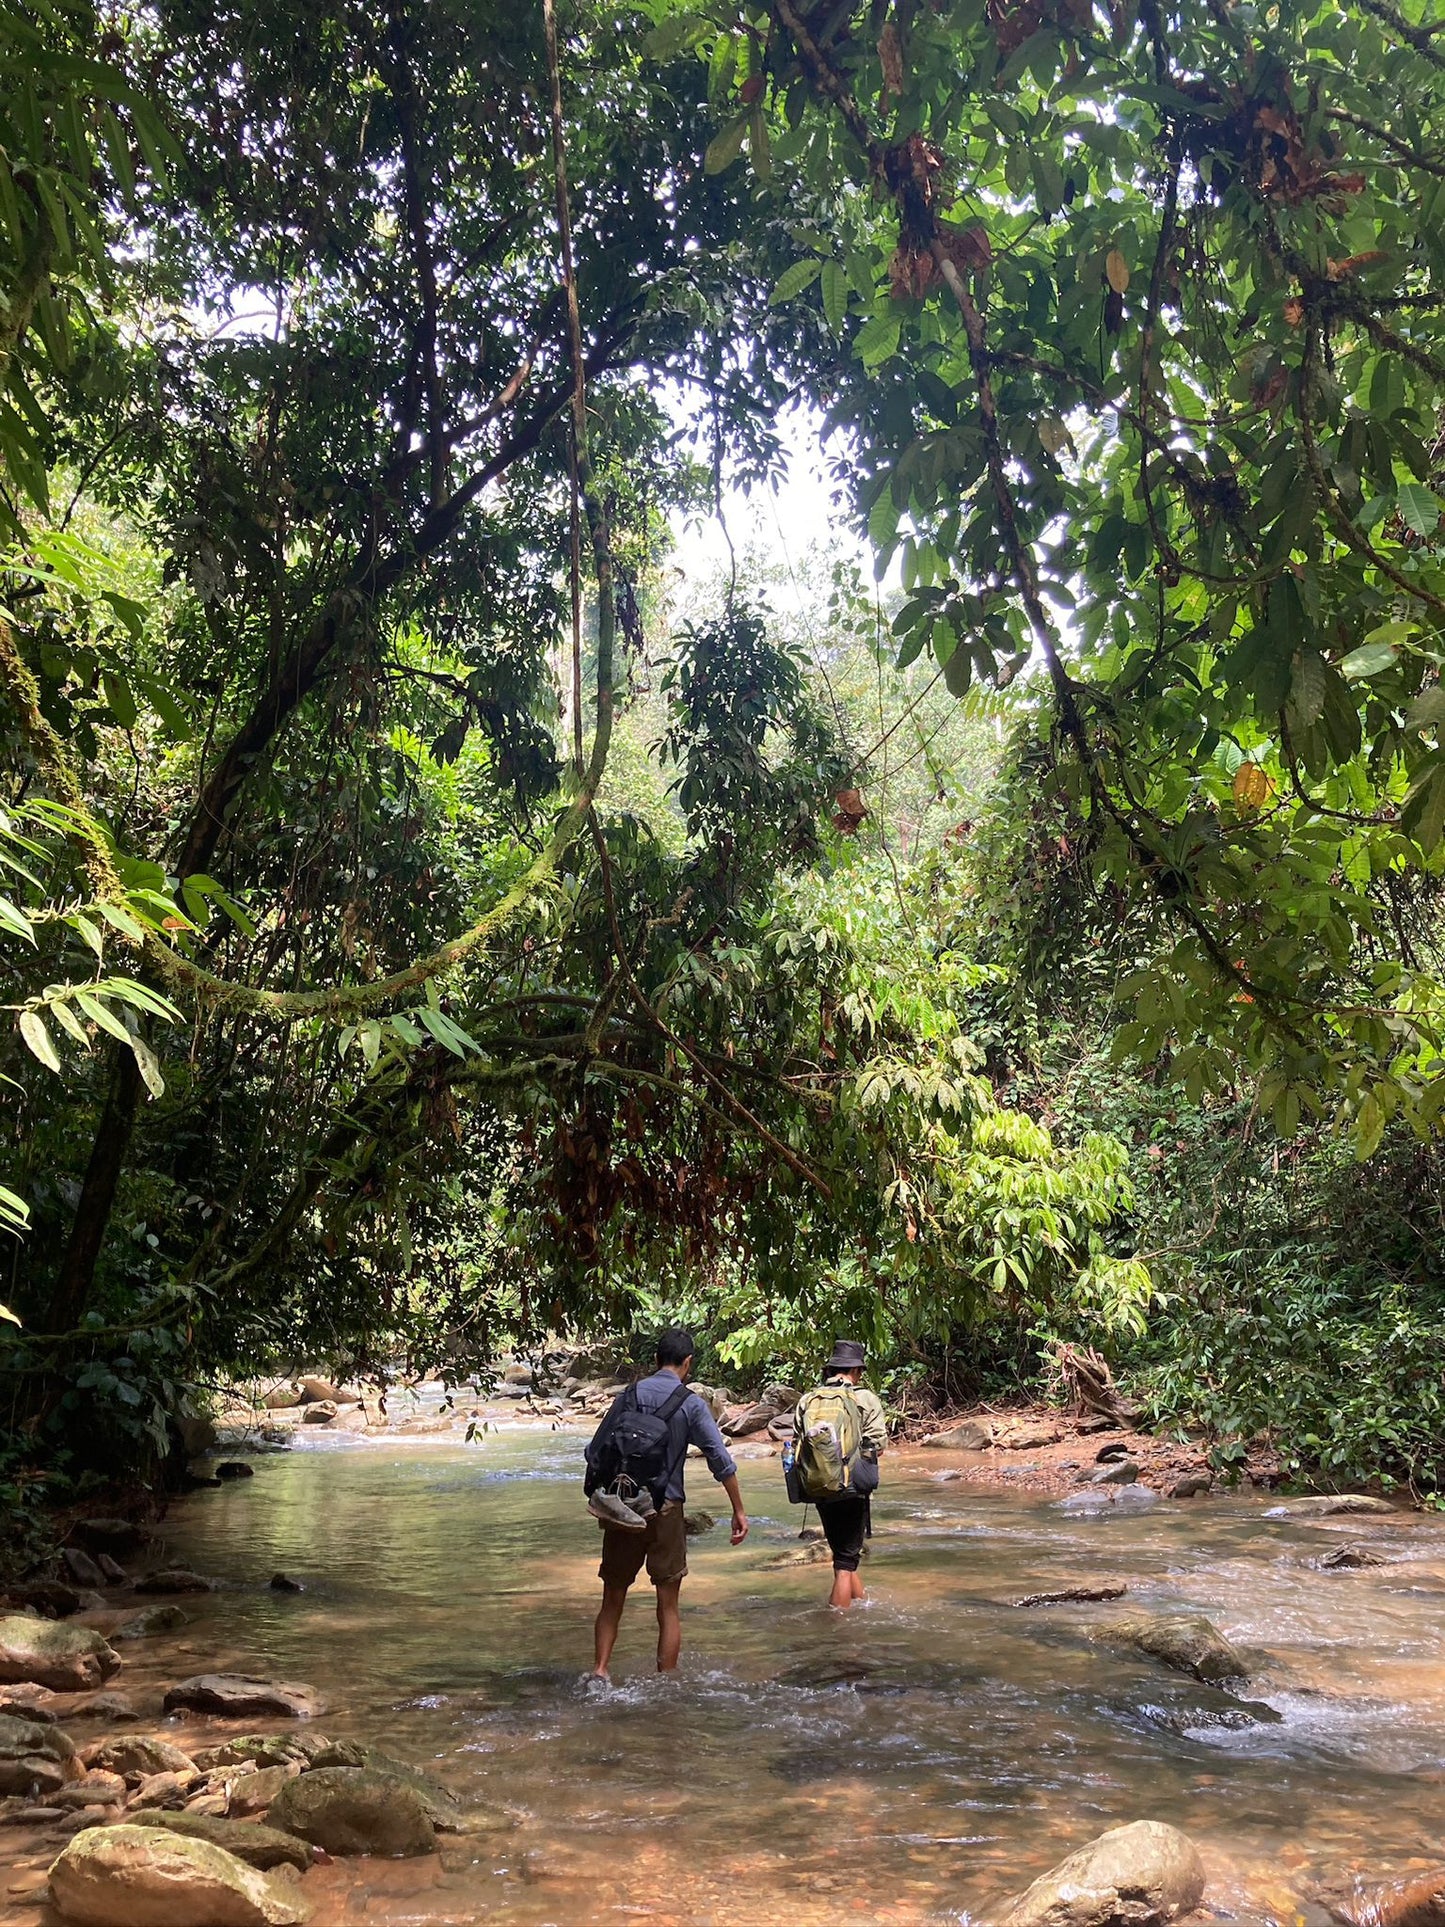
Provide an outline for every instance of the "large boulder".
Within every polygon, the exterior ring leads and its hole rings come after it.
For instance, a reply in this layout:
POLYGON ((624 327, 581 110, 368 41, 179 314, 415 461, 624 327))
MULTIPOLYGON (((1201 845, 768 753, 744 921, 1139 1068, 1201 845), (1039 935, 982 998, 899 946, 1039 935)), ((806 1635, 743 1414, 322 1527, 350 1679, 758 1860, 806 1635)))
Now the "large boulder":
POLYGON ((269 1681, 248 1676, 219 1674, 194 1676, 168 1689, 163 1702, 164 1713, 191 1712, 230 1718, 260 1717, 310 1718, 320 1709, 316 1690, 306 1685, 269 1681))
POLYGON ((1245 1677, 1250 1669, 1244 1658, 1206 1617, 1195 1615, 1140 1614, 1114 1620, 1100 1630, 1099 1637, 1133 1648, 1171 1668, 1206 1682, 1245 1677))
POLYGON ((71 1741, 57 1726, 0 1714, 0 1795, 46 1795, 81 1777, 82 1770, 71 1741))
POLYGON ((296 1385, 280 1385, 268 1390, 260 1400, 263 1409, 270 1411, 291 1410, 303 1403, 301 1388, 296 1385))
POLYGON ((191 1414, 177 1418, 174 1422, 186 1459, 195 1459, 216 1445, 218 1434, 216 1424, 209 1416, 191 1414))
POLYGON ((123 1557, 140 1549, 151 1537, 149 1529, 133 1520, 109 1517, 97 1517, 79 1521, 71 1528, 70 1539, 92 1553, 105 1552, 116 1557, 123 1557))
POLYGON ((1096 1466, 1086 1477, 1089 1483, 1096 1486, 1123 1485, 1131 1484, 1138 1480, 1140 1468, 1136 1460, 1125 1457, 1096 1466))
POLYGON ((301 1379, 299 1402, 305 1404, 324 1402, 353 1402, 360 1397, 359 1391, 353 1395, 331 1381, 313 1375, 301 1379))
POLYGON ((0 1683, 30 1682, 63 1692, 88 1691, 98 1688, 118 1670, 122 1661, 105 1639, 93 1629, 19 1616, 0 1617, 0 1683))
POLYGON ((253 1770, 231 1769, 237 1776, 229 1784, 227 1811, 230 1816, 240 1819, 262 1815, 266 1812, 285 1785, 302 1771, 302 1762, 292 1762, 253 1770))
POLYGON ((926 1436, 922 1442, 925 1447, 954 1450, 980 1451, 989 1449, 993 1443, 993 1426, 986 1420, 968 1419, 939 1432, 926 1436))
POLYGON ((1159 1822, 1142 1821, 1108 1831, 1032 1884, 1004 1915, 1001 1927, 1158 1927, 1198 1908, 1204 1893, 1205 1877, 1200 1854, 1189 1837, 1174 1827, 1159 1822))
POLYGON ((1001 1448, 1011 1450, 1034 1450, 1059 1442, 1065 1435, 1065 1427, 1060 1421, 1034 1418, 1020 1418, 1001 1421, 995 1428, 994 1443, 1001 1448))
POLYGON ((139 1595, 181 1595, 207 1592, 215 1589, 215 1581, 184 1567, 166 1567, 149 1572, 136 1582, 134 1590, 139 1595))
POLYGON ((1265 1516, 1271 1518, 1299 1518, 1306 1519, 1346 1515, 1391 1515, 1398 1509, 1385 1500, 1365 1494, 1345 1493, 1326 1495, 1316 1495, 1291 1500, 1269 1509, 1265 1516))
POLYGON ((128 1824, 155 1828, 208 1842, 264 1873, 284 1864, 304 1872, 315 1860, 315 1850, 310 1844, 270 1826, 188 1811, 175 1812, 151 1811, 136 1815, 128 1824))
POLYGON ((188 1615, 177 1605, 161 1605, 148 1608, 126 1620, 111 1632, 112 1640, 122 1642, 152 1637, 176 1629, 189 1623, 188 1615))
POLYGON ((238 1736, 211 1748, 198 1750, 195 1755, 197 1765, 207 1772, 225 1766, 244 1765, 265 1768, 298 1762, 304 1766, 314 1765, 333 1743, 324 1735, 300 1730, 277 1734, 254 1734, 238 1736))
POLYGON ((450 1790, 415 1767, 366 1744, 354 1741, 340 1741, 332 1744, 315 1754, 312 1763, 316 1768, 350 1767, 363 1768, 403 1782, 419 1795, 433 1826, 443 1831, 456 1831, 462 1814, 459 1803, 450 1790))
POLYGON ((1439 1927, 1445 1920, 1445 1866, 1438 1866, 1384 1882, 1345 1876, 1323 1885, 1311 1896, 1347 1927, 1439 1927))
POLYGON ((435 1832, 423 1798, 415 1788, 399 1778, 360 1767, 340 1766, 312 1770, 284 1786, 271 1808, 270 1823, 336 1855, 416 1856, 436 1852, 435 1832))
POLYGON ((108 1583, 98 1564, 83 1548, 67 1546, 61 1549, 60 1557, 68 1578, 77 1587, 94 1590, 103 1588, 108 1583))
POLYGON ((5 1604, 51 1619, 60 1619, 100 1607, 103 1602, 98 1592, 78 1588, 66 1580, 44 1579, 11 1585, 3 1595, 5 1604))
POLYGON ((1134 1483, 1121 1486, 1091 1487, 1071 1494, 1058 1502, 1058 1510, 1069 1516, 1088 1518, 1123 1516, 1148 1510, 1160 1502, 1160 1495, 1147 1485, 1134 1483))
POLYGON ((338 1414, 338 1406, 334 1400, 307 1401, 302 1414, 303 1420, 308 1423, 323 1424, 335 1420, 338 1414))
POLYGON ((712 1386, 701 1382, 693 1381, 690 1388, 700 1396, 707 1405, 715 1421, 721 1419, 729 1402, 729 1395, 726 1388, 712 1386))
POLYGON ((728 1437, 743 1438, 767 1431, 771 1423, 782 1414, 792 1412, 798 1401, 798 1393, 793 1388, 780 1383, 766 1385, 755 1402, 731 1413, 720 1422, 720 1430, 728 1437))
POLYGON ((308 1919, 312 1908, 292 1881, 258 1871, 209 1841, 172 1832, 168 1827, 128 1825, 88 1829, 76 1835, 50 1870, 51 1898, 62 1917, 83 1927, 298 1927, 308 1919))
POLYGON ((85 1748, 85 1764, 96 1770, 117 1774, 133 1786, 160 1773, 190 1774, 196 1771, 196 1762, 178 1747, 163 1739, 136 1735, 127 1735, 104 1740, 85 1748))
POLYGON ((125 1804, 127 1792, 125 1782, 116 1774, 105 1772, 87 1772, 78 1780, 70 1782, 59 1789, 44 1796, 46 1803, 66 1809, 76 1810, 88 1807, 112 1807, 119 1811, 125 1804))

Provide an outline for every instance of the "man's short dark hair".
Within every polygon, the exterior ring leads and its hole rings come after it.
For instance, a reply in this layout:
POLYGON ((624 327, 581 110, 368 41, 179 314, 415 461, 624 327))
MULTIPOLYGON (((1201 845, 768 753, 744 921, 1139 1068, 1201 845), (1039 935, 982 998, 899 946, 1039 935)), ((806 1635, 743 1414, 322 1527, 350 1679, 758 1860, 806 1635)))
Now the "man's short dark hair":
POLYGON ((695 1349, 695 1341, 692 1333, 684 1328, 669 1328, 660 1334, 656 1348, 656 1360, 658 1367, 680 1366, 693 1356, 695 1349))

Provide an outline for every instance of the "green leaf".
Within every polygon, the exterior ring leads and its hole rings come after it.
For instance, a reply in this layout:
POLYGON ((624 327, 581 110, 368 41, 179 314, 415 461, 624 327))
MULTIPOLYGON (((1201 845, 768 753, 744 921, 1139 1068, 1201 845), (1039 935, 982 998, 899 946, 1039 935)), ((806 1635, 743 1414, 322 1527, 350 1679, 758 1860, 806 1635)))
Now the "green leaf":
POLYGON ((131 1042, 131 1033, 100 997, 87 990, 78 990, 75 994, 75 1001, 86 1015, 102 1029, 119 1041, 129 1046, 131 1042))
POLYGON ((83 1048, 90 1049, 90 1038, 84 1028, 66 1002, 60 997, 51 997, 47 1003, 47 1010, 56 1023, 83 1048))
POLYGON ((35 945, 36 941, 32 922, 21 910, 7 899, 0 897, 0 929, 7 930, 35 945))
POLYGON ((901 322, 898 316, 883 314, 871 316, 859 330, 854 339, 854 348, 865 368, 871 372, 894 354, 898 348, 901 331, 901 322))
POLYGON ((1396 660, 1396 651, 1393 645, 1381 642, 1364 644, 1349 653, 1339 664, 1340 671, 1348 681, 1356 681, 1373 677, 1393 667, 1396 660))
POLYGON ((1416 483, 1405 483, 1396 490, 1396 505, 1401 518, 1409 529, 1418 537, 1425 538, 1433 532, 1440 519, 1441 503, 1431 490, 1416 483))
POLYGON ((794 299, 817 279, 823 264, 815 258, 796 262, 785 271, 776 284, 769 298, 769 306, 781 305, 794 299))
POLYGON ((193 724, 177 695, 158 679, 148 675, 135 675, 133 681, 146 697, 173 738, 178 741, 188 741, 193 734, 193 724))
POLYGON ((138 711, 133 693, 126 679, 117 672, 107 670, 102 672, 102 680, 107 700, 116 724, 127 731, 137 722, 138 711))
POLYGON ((1355 1139, 1357 1156, 1362 1161, 1368 1159, 1378 1147, 1384 1132, 1386 1117, 1383 1107, 1373 1092, 1366 1094, 1361 1102, 1355 1118, 1355 1139))
POLYGON ((164 1094, 165 1084, 157 1057, 147 1042, 137 1034, 132 1034, 129 1041, 142 1078, 153 1099, 164 1094))
POLYGON ((704 171, 710 175, 723 172, 740 157, 748 129, 750 116, 744 115, 719 132, 708 145, 704 157, 704 171))
POLYGON ((95 907, 98 913, 116 929, 139 944, 145 941, 145 929, 128 910, 108 901, 97 901, 95 907))
POLYGON ((1437 683, 1421 691, 1407 709, 1404 720, 1404 726, 1407 731, 1416 732, 1431 727, 1438 727, 1445 722, 1445 685, 1437 683))
POLYGON ((825 315, 834 334, 841 334, 847 311, 849 283, 846 269, 841 262, 830 260, 823 263, 821 269, 821 293, 825 315))
POLYGON ((61 1063, 47 1029, 38 1012, 33 1009, 25 1009, 18 1014, 18 1026, 21 1036, 35 1057, 47 1068, 57 1073, 61 1071, 61 1063))

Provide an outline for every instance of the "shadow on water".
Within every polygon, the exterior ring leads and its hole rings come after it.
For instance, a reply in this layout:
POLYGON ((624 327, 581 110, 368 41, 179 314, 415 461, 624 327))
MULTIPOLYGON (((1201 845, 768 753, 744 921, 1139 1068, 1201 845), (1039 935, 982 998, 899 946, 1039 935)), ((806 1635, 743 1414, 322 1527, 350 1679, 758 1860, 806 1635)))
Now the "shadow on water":
POLYGON ((768 1568, 797 1538, 774 1460, 743 1465, 755 1535, 734 1552, 721 1528, 691 1546, 682 1670, 670 1681, 651 1673, 652 1612, 645 1583, 628 1607, 612 1689, 586 1682, 599 1538, 579 1499, 580 1437, 520 1430, 457 1443, 325 1445, 259 1461, 256 1479, 190 1498, 167 1526, 170 1551, 227 1582, 197 1604, 180 1653, 131 1647, 133 1680, 154 1685, 188 1665, 311 1681, 329 1703, 323 1726, 428 1764, 471 1805, 501 1811, 505 1826, 450 1840, 434 1863, 339 1863, 307 1877, 320 1902, 315 1922, 448 1923, 706 1922, 949 1921, 975 1917, 1104 1827, 1147 1816, 1184 1825, 1204 1846, 1218 1907, 1292 1923, 1312 1875, 1353 1863, 1389 1872, 1438 1841, 1445 1818, 1445 1679, 1436 1659, 1445 1531, 1431 1522, 1345 1521, 1390 1563, 1342 1573, 1318 1569, 1342 1528, 1263 1518, 1263 1505, 1225 1499, 1111 1520, 1068 1519, 1042 1500, 930 1480, 923 1465, 895 1462, 879 1507, 867 1609, 837 1617, 826 1610, 827 1567, 768 1568), (1128 1609, 1206 1612, 1251 1659, 1251 1678, 1237 1695, 1183 1678, 1092 1636, 1120 1604, 1019 1610, 1010 1601, 1063 1583, 1118 1574, 1130 1582, 1128 1609), (305 1582, 299 1596, 266 1590, 278 1567, 305 1582))

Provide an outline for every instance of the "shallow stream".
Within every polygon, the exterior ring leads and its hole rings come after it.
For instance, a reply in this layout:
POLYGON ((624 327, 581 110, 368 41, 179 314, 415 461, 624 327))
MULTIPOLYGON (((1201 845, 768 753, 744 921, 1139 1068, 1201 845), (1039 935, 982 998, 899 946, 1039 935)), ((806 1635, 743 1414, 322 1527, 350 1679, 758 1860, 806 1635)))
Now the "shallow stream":
POLYGON ((1445 1680, 1438 1635, 1445 1604, 1445 1526, 1427 1518, 1272 1520, 1265 1498, 1214 1498, 1111 1519, 1069 1519, 1047 1500, 941 1479, 936 1455, 889 1456, 866 1575, 872 1599, 849 1616, 826 1610, 827 1567, 770 1568, 799 1542, 775 1458, 741 1466, 754 1534, 734 1551, 706 1467, 690 1468, 690 1505, 717 1511, 718 1529, 691 1545, 680 1675, 655 1677, 650 1587, 633 1592, 608 1690, 586 1682, 599 1534, 580 1500, 580 1433, 519 1428, 462 1443, 324 1440, 256 1461, 255 1478, 193 1496, 173 1511, 164 1532, 171 1553, 223 1581, 177 1637, 128 1646, 124 1687, 141 1695, 186 1671, 237 1670, 311 1683, 323 1693, 327 1733, 365 1738, 425 1765, 470 1804, 503 1809, 511 1822, 495 1832, 448 1838, 437 1861, 335 1863, 308 1876, 317 1922, 536 1927, 639 1921, 697 1926, 972 1920, 1104 1827, 1151 1816, 1186 1827, 1205 1851, 1215 1912, 1296 1926, 1317 1916, 1298 1898, 1316 1878, 1354 1866, 1384 1876, 1445 1857, 1445 1680), (1256 1664, 1246 1697, 1282 1717, 1248 1725, 1226 1696, 1089 1636, 1123 1608, 1204 1611, 1256 1664), (1017 1596, 1115 1574, 1131 1583, 1121 1604, 1018 1609, 1017 1596), (1320 1570, 1318 1559, 1345 1541, 1370 1546, 1389 1563, 1364 1570, 1320 1570), (300 1595, 267 1589, 278 1568, 304 1582, 300 1595))

